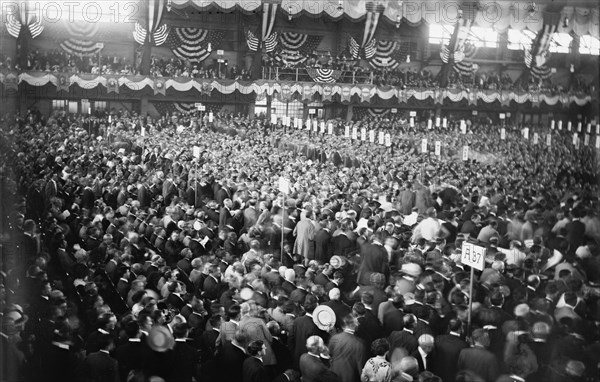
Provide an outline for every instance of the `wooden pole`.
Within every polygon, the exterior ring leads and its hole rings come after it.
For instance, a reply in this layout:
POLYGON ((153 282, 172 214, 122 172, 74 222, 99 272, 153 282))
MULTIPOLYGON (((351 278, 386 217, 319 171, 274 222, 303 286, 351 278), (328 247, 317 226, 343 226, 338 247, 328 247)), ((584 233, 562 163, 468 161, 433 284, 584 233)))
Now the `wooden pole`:
POLYGON ((284 221, 285 215, 285 201, 286 195, 287 194, 283 193, 282 212, 282 217, 281 228, 282 232, 281 237, 281 249, 280 247, 281 253, 281 259, 283 262, 284 251, 284 247, 285 227, 284 221))
POLYGON ((467 331, 466 335, 470 338, 470 333, 472 317, 472 308, 473 292, 474 270, 474 269, 471 265, 470 275, 469 296, 468 317, 467 327, 467 331))

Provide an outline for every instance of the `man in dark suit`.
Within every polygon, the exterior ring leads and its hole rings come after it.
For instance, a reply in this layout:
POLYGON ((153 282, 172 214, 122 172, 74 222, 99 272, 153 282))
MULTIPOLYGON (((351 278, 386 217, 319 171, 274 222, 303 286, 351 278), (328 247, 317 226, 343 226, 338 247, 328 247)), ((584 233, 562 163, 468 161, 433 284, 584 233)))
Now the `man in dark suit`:
POLYGON ((137 199, 140 203, 140 207, 144 209, 150 207, 152 200, 152 194, 148 186, 148 182, 143 182, 140 188, 138 189, 137 194, 137 199))
POLYGON ((389 275, 389 263, 387 251, 383 245, 383 240, 381 237, 381 233, 378 232, 373 236, 372 243, 363 245, 360 251, 360 256, 362 260, 358 273, 358 283, 365 286, 370 285, 370 275, 375 272, 384 274, 386 280, 389 275))
POLYGON ((323 305, 329 306, 334 312, 336 316, 336 328, 340 330, 342 329, 343 317, 351 313, 352 309, 346 304, 340 300, 341 296, 341 292, 338 288, 334 288, 329 291, 329 301, 325 302, 323 305))
POLYGON ((328 262, 332 255, 331 239, 332 237, 330 230, 328 218, 325 216, 320 220, 321 229, 315 233, 315 258, 319 263, 323 264, 328 262))
POLYGON ((243 381, 243 363, 248 356, 245 349, 248 341, 248 337, 245 333, 238 331, 230 342, 228 342, 223 345, 217 361, 222 374, 222 380, 227 381, 243 381))
POLYGON ((299 317, 295 319, 289 337, 289 346, 292 351, 292 356, 294 368, 298 369, 300 357, 306 350, 305 344, 308 337, 316 335, 326 340, 328 337, 327 333, 319 329, 313 322, 312 313, 317 306, 317 298, 312 295, 308 295, 305 300, 303 305, 306 312, 304 316, 299 317))
POLYGON ((384 335, 381 325, 376 317, 369 308, 373 300, 372 295, 365 293, 361 298, 362 302, 354 304, 353 311, 356 317, 358 317, 358 325, 355 334, 358 337, 364 340, 366 344, 371 344, 375 339, 382 338, 384 335))
POLYGON ((434 348, 434 337, 429 334, 422 334, 418 339, 418 346, 417 350, 410 355, 417 360, 419 368, 419 372, 427 371, 431 371, 433 367, 431 354, 434 348))
POLYGON ((209 271, 209 276, 205 280, 203 286, 203 294, 206 299, 211 300, 216 300, 218 297, 222 289, 222 284, 220 280, 221 276, 221 272, 219 266, 216 264, 211 264, 209 271))
POLYGON ((579 208, 574 208, 572 211, 572 220, 565 227, 566 231, 566 238, 570 245, 568 250, 574 254, 578 247, 585 244, 585 231, 586 227, 584 223, 579 220, 585 215, 579 208))
POLYGON ((243 365, 243 382, 263 382, 269 380, 267 374, 262 358, 266 353, 266 346, 262 340, 254 340, 248 345, 247 350, 249 357, 244 360, 243 365))
POLYGON ((82 380, 98 382, 119 382, 119 370, 117 361, 110 356, 109 352, 114 349, 114 345, 113 338, 107 334, 102 334, 98 339, 99 351, 89 354, 84 361, 82 369, 82 380))
POLYGON ((114 355, 119 367, 119 371, 120 381, 126 381, 128 375, 131 370, 137 370, 141 368, 141 352, 143 344, 140 339, 139 323, 132 319, 124 324, 124 329, 128 339, 127 343, 122 344, 115 349, 114 355))
POLYGON ((462 323, 459 319, 450 319, 448 327, 449 333, 435 337, 434 346, 435 344, 435 351, 433 354, 432 371, 444 381, 453 381, 456 379, 458 358, 460 351, 468 347, 468 343, 461 338, 462 327, 462 323))
POLYGON ((190 329, 187 323, 178 323, 173 328, 173 334, 175 338, 175 345, 173 351, 173 371, 170 380, 174 382, 191 382, 193 378, 198 378, 198 355, 197 350, 188 344, 186 340, 190 329))
POLYGON ((249 232, 251 228, 255 226, 258 220, 259 213, 256 207, 256 200, 251 198, 248 202, 248 206, 243 213, 244 227, 247 232, 249 232))
POLYGON ((312 336, 307 339, 306 344, 307 352, 302 355, 299 362, 299 369, 301 373, 303 382, 315 382, 319 381, 326 382, 335 382, 340 381, 340 378, 326 366, 320 356, 321 352, 324 348, 323 340, 317 336, 312 336))
POLYGON ((307 285, 307 280, 303 277, 298 277, 296 280, 296 286, 297 288, 293 290, 290 294, 290 300, 294 301, 297 304, 301 305, 304 303, 305 299, 309 293, 308 294, 307 285))
POLYGON ((466 370, 474 373, 482 378, 487 382, 494 382, 499 375, 499 367, 497 359, 495 355, 487 349, 490 343, 489 335, 482 329, 477 329, 473 331, 472 338, 474 343, 473 347, 464 349, 460 352, 457 365, 457 371, 466 370))
POLYGON ((413 333, 417 320, 413 314, 406 314, 403 318, 403 329, 400 331, 395 331, 391 333, 388 339, 390 344, 390 353, 393 353, 394 348, 403 348, 406 350, 407 354, 411 354, 416 351, 418 346, 418 342, 413 333))

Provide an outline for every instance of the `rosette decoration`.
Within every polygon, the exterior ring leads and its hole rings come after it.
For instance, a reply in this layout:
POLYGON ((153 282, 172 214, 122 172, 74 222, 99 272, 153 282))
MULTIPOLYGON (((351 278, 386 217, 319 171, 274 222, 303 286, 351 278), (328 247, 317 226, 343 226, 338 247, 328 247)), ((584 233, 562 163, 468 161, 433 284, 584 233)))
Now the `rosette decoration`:
POLYGON ((60 43, 61 49, 71 54, 82 56, 92 56, 97 54, 103 49, 104 44, 100 42, 96 42, 92 40, 96 35, 99 29, 99 23, 81 22, 70 22, 65 19, 64 25, 68 34, 69 38, 60 43))

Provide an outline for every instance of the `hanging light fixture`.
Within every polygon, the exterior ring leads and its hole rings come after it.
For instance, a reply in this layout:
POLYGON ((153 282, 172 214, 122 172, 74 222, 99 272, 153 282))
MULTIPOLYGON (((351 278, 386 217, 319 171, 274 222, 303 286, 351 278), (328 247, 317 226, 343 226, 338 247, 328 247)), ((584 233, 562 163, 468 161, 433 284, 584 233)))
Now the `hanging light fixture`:
POLYGON ((406 59, 406 63, 410 63, 411 62, 410 59, 410 55, 407 55, 406 59))
POLYGON ((172 0, 168 0, 166 7, 168 12, 172 11, 171 10, 172 0))
POLYGON ((401 15, 399 14, 397 14, 396 19, 396 23, 395 25, 397 29, 400 27, 401 17, 401 15))
POLYGON ((566 15, 563 21, 563 28, 568 28, 569 24, 569 19, 566 15))
POLYGON ((292 9, 291 5, 288 5, 287 14, 288 12, 288 21, 292 21, 292 9))
POLYGON ((337 9, 338 11, 342 11, 343 9, 343 4, 342 0, 338 0, 338 5, 337 9))

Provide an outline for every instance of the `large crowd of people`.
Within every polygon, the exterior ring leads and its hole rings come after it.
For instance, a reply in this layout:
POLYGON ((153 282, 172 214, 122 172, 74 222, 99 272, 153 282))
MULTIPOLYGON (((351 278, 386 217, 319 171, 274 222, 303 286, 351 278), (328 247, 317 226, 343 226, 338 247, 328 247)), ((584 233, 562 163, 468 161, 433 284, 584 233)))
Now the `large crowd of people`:
MULTIPOLYGON (((366 119, 348 124, 392 133, 392 147, 344 138, 344 121, 335 121, 335 134, 312 133, 239 116, 217 114, 213 123, 195 113, 146 118, 115 110, 101 118, 55 111, 48 118, 33 110, 22 116, 3 115, 0 146, 3 221, 1 291, 2 380, 30 382, 109 381, 427 381, 528 381, 598 381, 600 334, 600 240, 598 152, 588 145, 572 145, 572 132, 553 130, 551 146, 523 138, 520 128, 507 125, 505 139, 500 139, 500 125, 472 122, 464 135, 457 124, 427 129, 425 120, 411 128, 405 119, 366 119), (486 248, 483 271, 476 271, 471 292, 469 268, 460 261, 464 242, 486 248), (421 153, 421 138, 443 142, 441 156, 421 153), (481 160, 460 161, 460 148, 467 143, 481 160), (279 185, 283 176, 290 187, 279 185)), ((550 132, 548 127, 529 126, 530 134, 550 132)))

